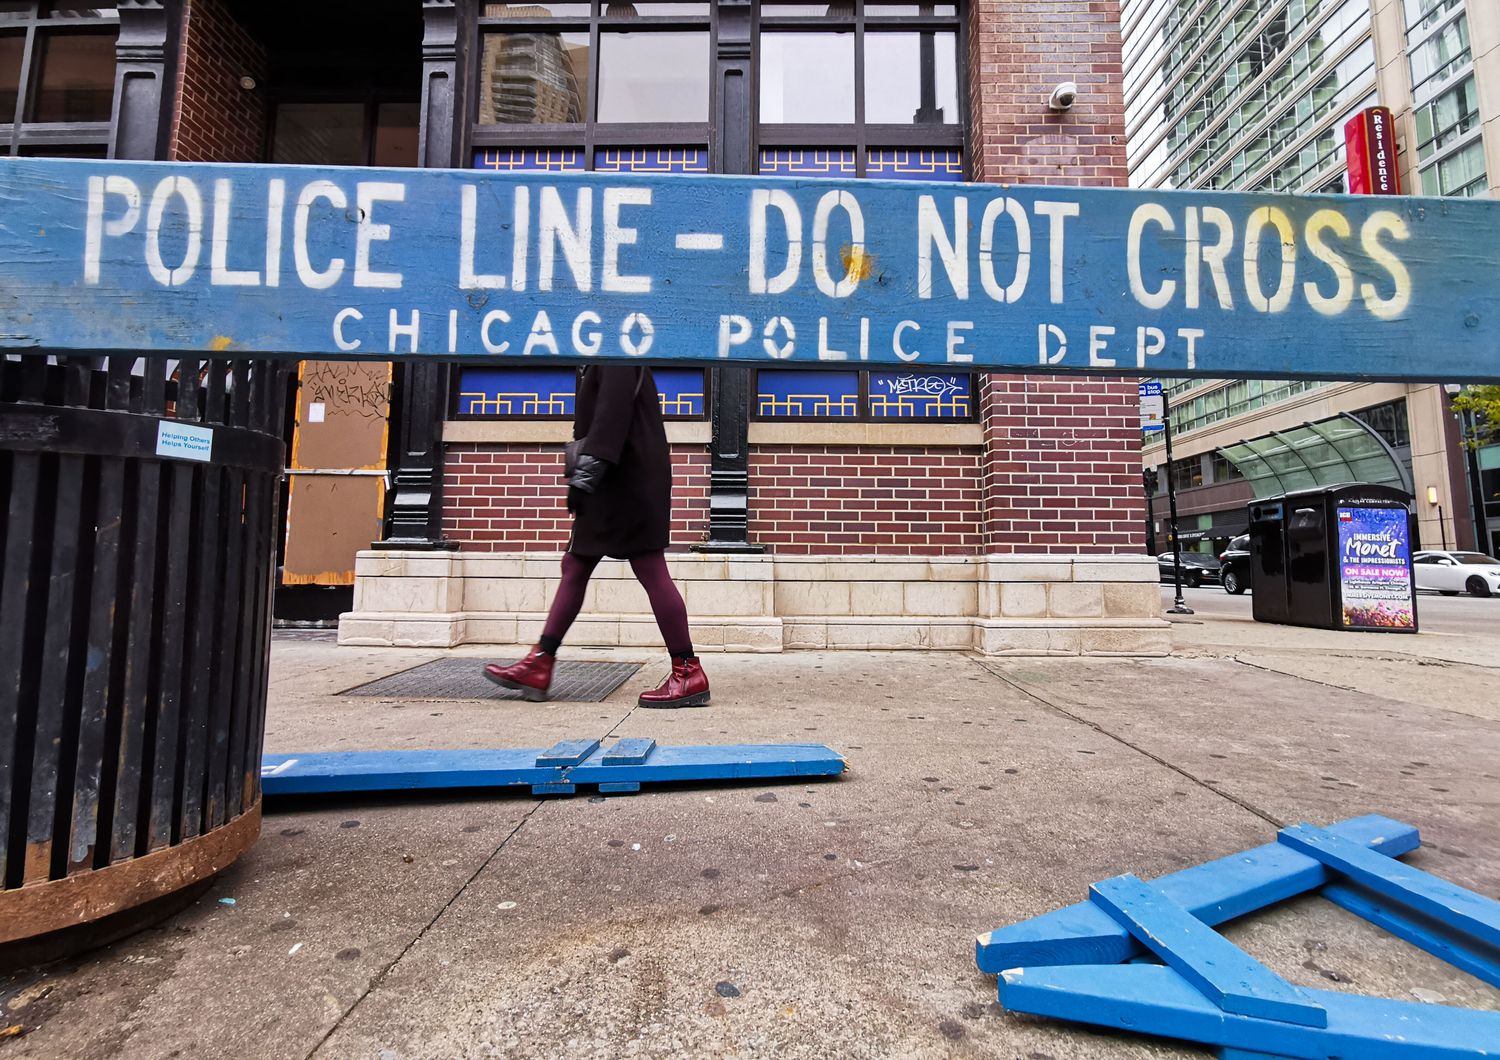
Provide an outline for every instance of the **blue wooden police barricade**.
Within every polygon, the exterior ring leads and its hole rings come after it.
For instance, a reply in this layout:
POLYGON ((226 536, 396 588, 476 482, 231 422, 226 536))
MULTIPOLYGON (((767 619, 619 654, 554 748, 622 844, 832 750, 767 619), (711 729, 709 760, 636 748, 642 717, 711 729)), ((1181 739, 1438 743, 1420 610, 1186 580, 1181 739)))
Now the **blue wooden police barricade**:
POLYGON ((1500 204, 1489 200, 1186 192, 786 179, 62 161, 0 158, 0 350, 91 354, 115 349, 155 356, 219 353, 304 357, 537 359, 634 358, 671 363, 745 362, 788 367, 832 364, 1323 379, 1500 381, 1500 204))
POLYGON ((720 780, 748 780, 837 776, 847 767, 840 754, 820 744, 718 745, 663 747, 650 738, 625 738, 603 748, 599 739, 565 740, 548 749, 444 750, 335 752, 264 755, 261 773, 262 790, 269 796, 388 791, 529 786, 533 794, 572 794, 579 785, 595 785, 602 794, 639 792, 641 784, 720 780))
POLYGON ((1492 985, 1500 986, 1500 903, 1394 860, 1419 846, 1416 828, 1373 814, 1320 829, 1306 824, 1280 830, 1275 843, 1146 882, 1128 874, 1092 885, 1089 901, 979 936, 975 953, 980 970, 1000 974, 999 999, 1008 1009, 1219 1046, 1225 1060, 1270 1057, 1427 1059, 1500 1055, 1500 1013, 1358 996, 1293 986, 1216 933, 1212 926, 1303 893, 1316 893, 1492 985))
POLYGON ((0 919, 19 933, 89 919, 215 872, 255 837, 281 391, 274 359, 339 358, 575 364, 593 358, 658 363, 1076 372, 1163 376, 1500 381, 1500 203, 1477 200, 1239 194, 732 177, 354 169, 14 158, 0 158, 0 483, 8 515, 0 560, 0 659, 18 679, 0 689, 0 822, 0 919), (124 620, 159 611, 161 625, 124 620))

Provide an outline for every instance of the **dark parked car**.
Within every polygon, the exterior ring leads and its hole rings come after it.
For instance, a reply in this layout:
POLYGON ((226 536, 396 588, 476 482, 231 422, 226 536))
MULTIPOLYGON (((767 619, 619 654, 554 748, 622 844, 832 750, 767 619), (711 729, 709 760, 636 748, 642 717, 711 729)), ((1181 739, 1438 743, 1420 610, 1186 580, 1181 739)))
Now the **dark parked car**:
MULTIPOLYGON (((1181 555, 1182 581, 1183 586, 1196 588, 1206 583, 1217 583, 1219 579, 1219 563, 1214 557, 1202 553, 1183 551, 1181 555)), ((1172 583, 1174 579, 1174 554, 1168 550, 1157 557, 1161 582, 1172 583)))
POLYGON ((1231 539, 1224 551, 1219 554, 1221 581, 1227 593, 1238 595, 1244 593, 1251 583, 1251 560, 1248 535, 1241 535, 1231 539))

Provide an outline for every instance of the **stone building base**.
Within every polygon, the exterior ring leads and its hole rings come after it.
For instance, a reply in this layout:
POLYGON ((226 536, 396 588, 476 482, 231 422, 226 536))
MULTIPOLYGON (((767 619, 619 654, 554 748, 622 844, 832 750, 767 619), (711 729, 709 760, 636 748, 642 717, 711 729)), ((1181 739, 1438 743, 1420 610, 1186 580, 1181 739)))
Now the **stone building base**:
MULTIPOLYGON (((1170 651, 1169 626, 1162 618, 1157 563, 1149 556, 1017 555, 920 559, 796 556, 724 557, 686 553, 669 556, 669 566, 684 594, 696 647, 704 651, 769 652, 804 649, 907 649, 976 651, 993 655, 1165 655, 1170 651)), ((358 554, 353 611, 340 617, 340 644, 444 648, 464 644, 530 645, 536 641, 559 576, 558 555, 368 551, 358 554)), ((660 647, 661 641, 645 595, 624 562, 606 561, 596 569, 581 615, 568 638, 571 645, 660 647)))

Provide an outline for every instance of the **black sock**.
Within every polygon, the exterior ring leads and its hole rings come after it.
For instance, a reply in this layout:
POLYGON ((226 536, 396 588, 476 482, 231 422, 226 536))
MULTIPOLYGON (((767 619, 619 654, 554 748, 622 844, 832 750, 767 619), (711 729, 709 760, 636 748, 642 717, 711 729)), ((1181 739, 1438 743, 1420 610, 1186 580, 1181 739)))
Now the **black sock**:
POLYGON ((555 656, 561 644, 561 639, 559 638, 542 635, 539 640, 538 646, 540 651, 545 655, 555 656))
POLYGON ((685 651, 671 651, 670 653, 673 659, 684 662, 694 659, 696 656, 693 649, 690 647, 685 651))

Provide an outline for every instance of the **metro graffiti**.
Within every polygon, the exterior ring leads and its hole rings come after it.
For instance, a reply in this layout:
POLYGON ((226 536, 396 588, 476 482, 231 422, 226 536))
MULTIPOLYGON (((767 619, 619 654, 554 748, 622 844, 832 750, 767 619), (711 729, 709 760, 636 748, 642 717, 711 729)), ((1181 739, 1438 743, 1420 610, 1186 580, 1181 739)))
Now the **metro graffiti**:
POLYGON ((411 171, 0 159, 0 349, 93 352, 125 350, 168 355, 203 352, 324 357, 632 358, 678 363, 756 362, 792 366, 855 362, 942 371, 951 367, 1235 376, 1500 380, 1500 203, 1386 197, 1288 196, 754 178, 411 171))

